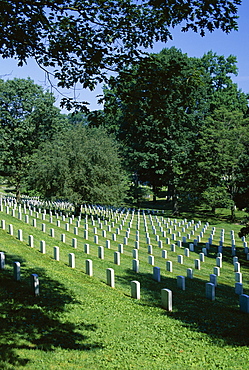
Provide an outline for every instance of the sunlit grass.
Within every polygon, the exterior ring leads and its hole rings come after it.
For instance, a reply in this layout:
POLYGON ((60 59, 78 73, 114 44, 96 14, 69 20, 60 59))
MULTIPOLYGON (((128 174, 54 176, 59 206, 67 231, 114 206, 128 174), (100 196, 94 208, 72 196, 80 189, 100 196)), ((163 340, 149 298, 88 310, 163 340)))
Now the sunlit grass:
MULTIPOLYGON (((173 273, 166 272, 166 260, 161 257, 162 252, 154 238, 148 216, 147 221, 156 266, 161 267, 161 283, 155 282, 152 278, 153 266, 148 264, 148 254, 142 217, 140 214, 140 243, 138 252, 140 263, 139 274, 132 271, 132 251, 135 247, 137 216, 135 215, 131 229, 128 245, 124 247, 120 266, 114 265, 114 253, 123 239, 128 226, 129 217, 116 241, 112 241, 112 236, 121 221, 116 223, 111 232, 106 231, 107 237, 102 238, 102 230, 98 229, 99 243, 95 244, 92 224, 89 216, 89 240, 84 239, 84 220, 82 220, 78 235, 73 234, 76 219, 72 221, 69 232, 65 231, 65 222, 61 220, 61 225, 57 228, 55 215, 51 225, 48 215, 44 221, 39 214, 36 229, 32 225, 33 216, 29 217, 29 224, 15 217, 0 211, 0 220, 5 219, 6 230, 0 229, 0 250, 6 254, 6 268, 0 272, 0 291, 1 359, 0 366, 3 370, 22 368, 30 370, 43 369, 215 369, 247 369, 249 357, 248 351, 249 337, 248 333, 249 315, 239 311, 239 299, 234 290, 234 274, 230 245, 230 229, 234 230, 236 238, 236 247, 243 275, 244 292, 249 295, 249 264, 244 253, 242 243, 237 236, 240 226, 223 223, 216 224, 214 243, 200 270, 194 270, 194 280, 186 279, 186 291, 180 291, 177 287, 175 278, 179 275, 186 276, 187 267, 194 268, 194 261, 202 250, 213 226, 210 225, 201 244, 188 257, 184 256, 184 248, 176 247, 176 252, 172 252, 157 228, 163 243, 163 249, 168 250, 168 258, 173 264, 173 273), (216 299, 212 302, 205 298, 205 284, 213 270, 221 228, 225 228, 225 246, 223 256, 223 265, 216 290, 216 299), (173 293, 173 312, 167 312, 161 306, 161 288, 171 289, 173 293), (38 273, 40 282, 40 297, 32 297, 29 277, 33 273, 38 273), (130 297, 130 283, 133 279, 141 282, 141 300, 135 300, 130 297), (109 266, 115 270, 115 289, 106 285, 106 270, 109 266), (19 261, 21 265, 21 282, 13 281, 13 261, 19 261), (85 274, 85 261, 88 257, 93 261, 93 278, 85 274), (74 252, 76 257, 76 269, 69 268, 68 254, 74 252), (54 261, 53 254, 53 246, 60 246, 60 261, 54 261), (98 258, 98 245, 103 245, 105 256, 104 261, 98 258), (46 241, 46 255, 40 252, 40 240, 46 241), (28 235, 34 235, 34 249, 28 246, 28 235), (18 228, 23 230, 23 243, 17 239, 18 228), (182 254, 184 259, 183 266, 177 262, 177 254, 182 254), (14 236, 8 234, 8 224, 13 224, 14 236), (84 253, 84 243, 89 243, 90 255, 84 253), (72 240, 75 236, 78 241, 77 249, 72 248, 72 240), (106 239, 111 240, 111 250, 104 247, 106 239), (50 227, 55 229, 55 238, 49 236, 50 227), (61 233, 66 234, 66 243, 61 242, 61 233), (41 223, 46 223, 46 232, 41 231, 41 223)), ((108 229, 103 221, 103 229, 108 229)))

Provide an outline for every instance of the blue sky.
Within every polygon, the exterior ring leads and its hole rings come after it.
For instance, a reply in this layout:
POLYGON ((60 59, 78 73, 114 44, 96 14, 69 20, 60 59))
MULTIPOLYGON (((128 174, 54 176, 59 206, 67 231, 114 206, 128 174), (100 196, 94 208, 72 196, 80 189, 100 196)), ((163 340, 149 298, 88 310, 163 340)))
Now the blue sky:
MULTIPOLYGON (((155 45, 153 52, 159 52, 162 48, 175 46, 176 48, 180 49, 189 56, 201 57, 205 53, 211 50, 217 54, 227 57, 231 54, 237 56, 238 76, 232 78, 243 92, 249 93, 249 0, 242 0, 242 4, 239 8, 239 31, 234 31, 228 35, 218 30, 212 33, 208 33, 204 38, 190 31, 186 33, 182 33, 178 28, 173 31, 173 40, 165 44, 159 43, 155 45)), ((34 61, 30 60, 26 66, 18 67, 17 62, 13 59, 6 59, 4 60, 0 58, 0 78, 6 79, 19 78, 25 78, 29 77, 36 83, 47 89, 50 85, 46 80, 44 72, 38 67, 34 61)), ((98 105, 96 95, 102 92, 101 87, 98 87, 95 92, 90 93, 88 90, 78 90, 79 100, 85 100, 90 102, 90 109, 101 109, 101 106, 98 105)), ((56 98, 56 105, 59 106, 60 96, 55 90, 53 92, 56 98)), ((72 91, 67 94, 72 96, 72 91)))

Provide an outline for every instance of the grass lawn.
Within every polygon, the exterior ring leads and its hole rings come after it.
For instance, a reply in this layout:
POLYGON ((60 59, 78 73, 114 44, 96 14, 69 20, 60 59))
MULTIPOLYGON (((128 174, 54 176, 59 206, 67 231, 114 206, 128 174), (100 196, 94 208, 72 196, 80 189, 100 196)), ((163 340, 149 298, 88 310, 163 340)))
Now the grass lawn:
MULTIPOLYGON (((29 370, 72 369, 207 369, 248 369, 249 357, 249 315, 239 311, 239 298, 234 289, 234 270, 231 252, 230 233, 233 229, 236 239, 236 254, 239 259, 243 276, 244 293, 249 295, 249 263, 244 252, 242 241, 238 239, 237 233, 241 226, 221 222, 214 225, 210 224, 201 242, 187 258, 184 254, 184 249, 200 232, 204 222, 187 243, 173 252, 162 236, 161 226, 168 233, 169 229, 163 221, 166 216, 152 216, 152 221, 168 255, 173 264, 173 272, 166 271, 166 263, 153 233, 150 218, 146 215, 146 221, 151 240, 156 266, 161 267, 161 282, 155 282, 152 278, 153 267, 148 262, 148 255, 143 216, 137 216, 129 214, 118 235, 116 231, 124 217, 116 215, 105 226, 104 221, 92 223, 90 215, 88 219, 88 240, 84 239, 85 220, 81 220, 77 235, 73 234, 76 220, 61 220, 57 227, 55 215, 51 221, 47 215, 45 220, 33 213, 28 220, 18 218, 18 212, 6 214, 5 206, 0 215, 0 221, 5 220, 5 229, 0 228, 0 251, 5 253, 6 259, 5 269, 0 271, 0 324, 1 332, 0 341, 1 353, 0 368, 4 370, 25 369, 29 370), (205 297, 205 285, 213 271, 221 229, 225 230, 225 246, 223 252, 223 263, 216 290, 216 299, 212 302, 205 297), (195 270, 194 262, 207 241, 213 226, 215 226, 214 243, 199 270, 195 270), (171 289, 173 296, 173 312, 168 312, 161 307, 161 288, 171 289), (132 255, 135 243, 139 223, 139 273, 132 271, 132 255), (128 227, 130 230, 128 245, 124 245, 120 266, 114 264, 114 251, 118 251, 118 244, 122 243, 128 227), (186 280, 186 290, 182 291, 177 288, 176 279, 178 275, 186 276, 186 268, 194 269, 194 278, 186 280), (32 297, 29 276, 33 273, 39 274, 40 292, 39 297, 32 297), (133 279, 141 283, 141 300, 131 299, 130 283, 133 279), (113 268, 115 272, 115 289, 106 284, 106 268, 113 268), (21 281, 13 281, 13 261, 21 262, 21 281), (86 275, 85 259, 93 260, 93 277, 86 275), (69 268, 68 253, 75 253, 76 268, 69 268), (53 246, 60 247, 60 261, 55 261, 53 257, 53 246), (100 245, 104 246, 104 260, 98 258, 98 249, 100 245), (46 255, 40 252, 40 240, 46 242, 46 255), (34 248, 28 245, 28 235, 34 235, 34 248), (17 231, 23 229, 23 241, 17 240, 17 231), (97 227, 98 243, 94 243, 94 227, 97 227), (184 264, 177 263, 177 255, 183 255, 184 264), (90 254, 85 254, 84 248, 85 243, 89 244, 90 254), (77 238, 77 248, 72 248, 72 238, 77 238), (13 225, 14 235, 9 235, 8 226, 13 225), (106 239, 110 240, 111 248, 105 248, 106 239), (50 236, 50 228, 54 229, 54 237, 50 236), (65 243, 61 241, 61 234, 65 234, 65 243), (65 230, 65 223, 69 223, 69 231, 65 230), (46 224, 46 231, 42 232, 42 224, 46 224), (102 230, 106 230, 106 237, 102 236, 102 230), (111 231, 107 231, 108 224, 112 226, 111 231), (36 227, 31 226, 35 217, 36 227), (116 241, 111 240, 116 233, 116 241)), ((176 228, 175 233, 181 232, 181 237, 187 235, 192 227, 184 231, 175 223, 176 228)))

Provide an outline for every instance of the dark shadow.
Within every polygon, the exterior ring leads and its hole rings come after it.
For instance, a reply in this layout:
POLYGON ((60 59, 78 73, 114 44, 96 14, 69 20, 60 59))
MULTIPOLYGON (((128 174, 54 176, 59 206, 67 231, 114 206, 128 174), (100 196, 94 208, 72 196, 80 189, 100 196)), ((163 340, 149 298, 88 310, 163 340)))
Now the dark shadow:
POLYGON ((96 325, 90 325, 83 322, 75 324, 71 322, 60 322, 61 313, 65 311, 66 305, 79 303, 75 298, 72 292, 66 289, 64 285, 57 281, 50 278, 43 269, 30 270, 25 267, 25 261, 19 256, 11 256, 7 254, 7 261, 6 268, 0 271, 0 297, 1 301, 0 306, 0 326, 1 330, 0 345, 0 350, 1 354, 0 365, 0 369, 16 369, 20 366, 24 366, 29 360, 21 358, 16 354, 16 349, 20 348, 31 349, 37 349, 45 351, 53 351, 58 347, 66 349, 84 351, 89 350, 98 349, 103 347, 101 343, 90 343, 88 333, 97 329, 96 325), (38 274, 40 283, 40 295, 36 297, 32 293, 30 279, 30 275, 34 273, 38 274), (12 261, 19 261, 21 264, 21 281, 14 281, 13 276, 12 261))
POLYGON ((144 305, 157 306, 161 306, 161 289, 166 288, 171 290, 173 295, 173 312, 166 311, 162 313, 182 322, 182 324, 192 330, 205 333, 211 337, 213 341, 218 342, 222 345, 229 344, 227 345, 249 346, 249 315, 240 311, 239 306, 239 298, 234 289, 226 285, 218 285, 216 288, 216 297, 215 301, 208 300, 205 295, 205 285, 207 281, 204 281, 196 278, 192 279, 186 279, 186 290, 182 291, 177 286, 177 280, 169 277, 161 276, 161 282, 153 281, 152 274, 136 273, 128 269, 125 277, 115 276, 116 281, 122 284, 129 285, 133 279, 140 282, 141 290, 141 300, 139 304, 144 305))

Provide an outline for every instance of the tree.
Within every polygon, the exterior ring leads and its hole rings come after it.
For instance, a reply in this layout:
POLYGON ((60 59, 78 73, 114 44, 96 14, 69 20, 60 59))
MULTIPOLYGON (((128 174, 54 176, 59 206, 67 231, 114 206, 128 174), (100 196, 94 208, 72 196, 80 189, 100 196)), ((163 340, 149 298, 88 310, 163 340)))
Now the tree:
POLYGON ((52 141, 48 141, 39 148, 33 156, 28 178, 29 188, 36 191, 45 198, 50 199, 66 198, 73 202, 76 206, 85 202, 91 203, 110 204, 121 204, 124 198, 127 185, 127 178, 125 173, 122 168, 122 164, 118 152, 118 147, 114 140, 107 134, 103 128, 92 128, 80 125, 72 125, 66 133, 56 135, 52 141))
POLYGON ((234 208, 236 195, 240 191, 241 169, 245 161, 248 165, 248 155, 247 150, 249 143, 249 137, 248 132, 249 122, 248 118, 244 118, 243 113, 239 111, 233 111, 229 112, 226 108, 222 107, 218 110, 215 110, 213 114, 206 119, 196 142, 196 155, 199 161, 195 161, 196 174, 195 185, 204 200, 211 206, 212 210, 221 205, 225 206, 230 205, 231 209, 231 218, 235 219, 234 208))
POLYGON ((26 173, 30 163, 30 157, 36 148, 43 142, 51 137, 65 126, 65 118, 60 114, 59 109, 53 106, 55 100, 51 93, 46 92, 39 86, 35 84, 29 79, 13 79, 15 80, 0 81, 0 174, 8 178, 15 187, 18 200, 20 196, 21 187, 25 182, 26 173))
MULTIPOLYGON (((241 4, 241 0, 215 0, 211 1, 203 0, 166 0, 90 0, 86 1, 68 0, 43 0, 39 1, 15 0, 2 0, 0 7, 0 54, 4 58, 17 58, 19 65, 23 65, 30 57, 35 59, 41 68, 45 69, 58 80, 58 86, 65 87, 74 87, 77 82, 81 83, 84 88, 94 89, 97 83, 105 81, 108 71, 119 71, 132 61, 137 60, 144 48, 152 47, 155 41, 165 42, 172 37, 170 29, 181 24, 184 32, 191 30, 198 32, 203 36, 206 31, 212 31, 218 28, 227 33, 237 28, 237 6, 241 4)), ((73 99, 65 99, 61 101, 66 107, 71 108, 73 104, 73 99)))
POLYGON ((205 101, 205 90, 203 93, 202 72, 195 67, 195 61, 175 48, 161 50, 159 54, 153 56, 153 62, 148 63, 144 60, 137 64, 132 68, 122 71, 117 78, 111 77, 109 87, 105 92, 105 109, 107 126, 115 132, 125 147, 125 155, 132 170, 138 174, 138 180, 151 183, 155 197, 162 186, 167 184, 173 198, 173 208, 177 214, 177 190, 185 167, 188 163, 188 154, 198 131, 200 110, 205 101))

